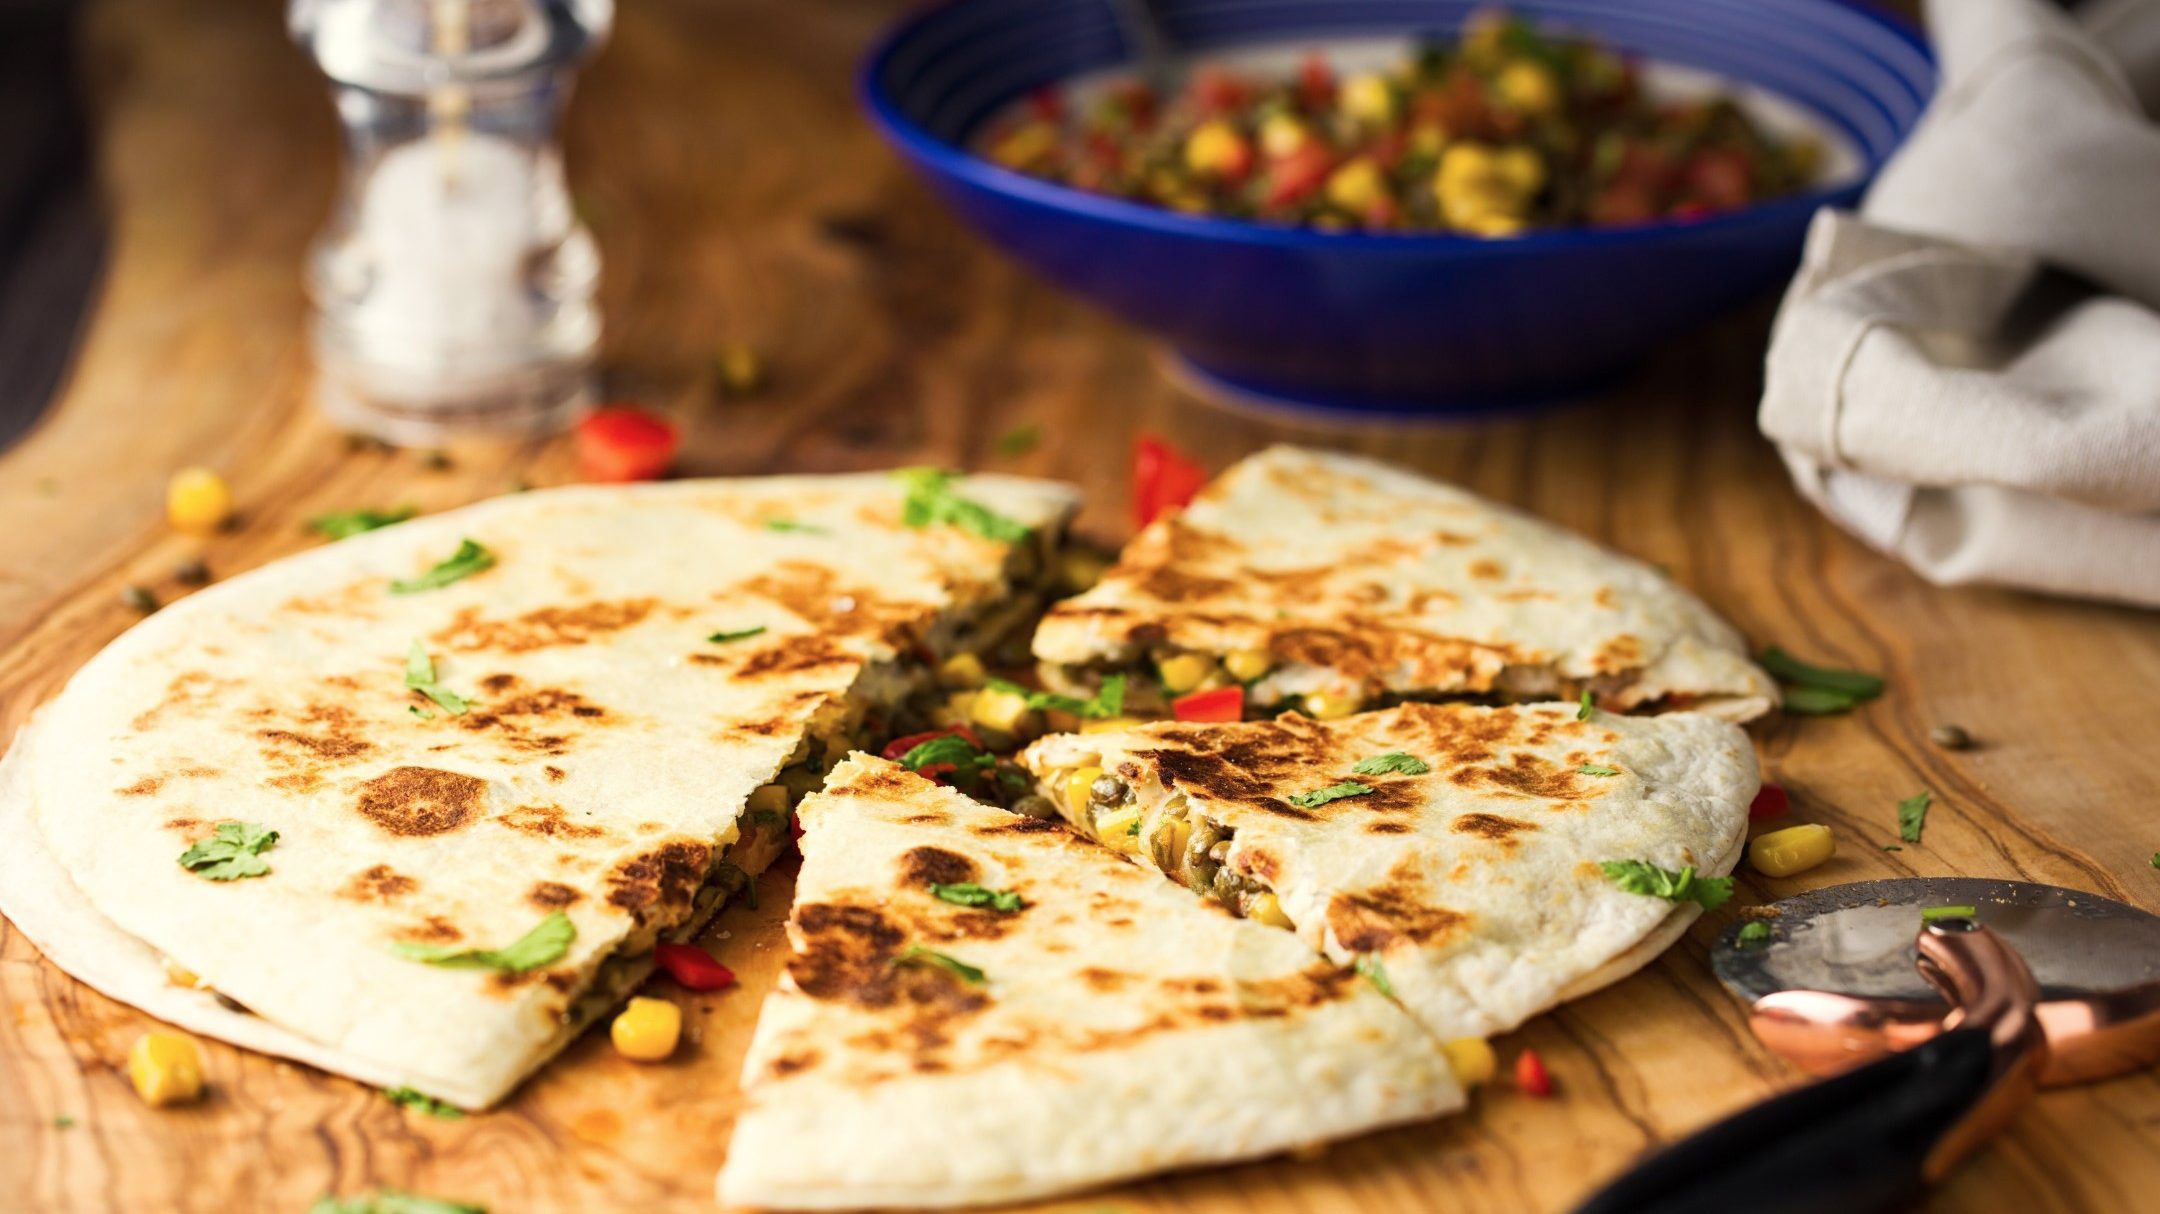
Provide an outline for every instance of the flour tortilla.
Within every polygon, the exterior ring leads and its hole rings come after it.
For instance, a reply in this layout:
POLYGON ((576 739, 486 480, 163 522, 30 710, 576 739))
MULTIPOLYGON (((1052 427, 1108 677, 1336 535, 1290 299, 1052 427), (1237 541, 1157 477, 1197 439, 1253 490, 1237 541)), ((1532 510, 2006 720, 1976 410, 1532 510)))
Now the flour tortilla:
POLYGON ((1056 825, 991 809, 880 760, 857 755, 801 806, 803 862, 789 932, 794 955, 780 989, 767 999, 743 1070, 748 1107, 736 1125, 718 1190, 724 1203, 786 1209, 936 1206, 1023 1200, 1177 1167, 1245 1159, 1453 1110, 1464 1100, 1438 1043, 1365 981, 1320 959, 1290 935, 1233 918, 1056 825), (952 905, 930 894, 929 882, 969 882, 1018 893, 1026 904, 1015 914, 952 905), (895 958, 916 943, 983 971, 979 986, 932 966, 894 966, 895 958))
POLYGON ((1189 508, 1154 521, 1133 540, 1098 585, 1048 612, 1032 643, 1048 682, 1080 692, 1093 672, 1180 650, 1216 655, 1242 650, 1266 651, 1277 665, 1248 690, 1249 702, 1272 705, 1322 691, 1370 704, 1401 696, 1496 695, 1512 699, 1571 699, 1588 689, 1609 709, 1688 707, 1742 721, 1765 713, 1779 700, 1774 682, 1748 660, 1742 639, 1707 607, 1656 570, 1553 526, 1465 492, 1364 458, 1277 445, 1239 462, 1201 491, 1189 508))
MULTIPOLYGON (((847 734, 859 716, 909 689, 907 654, 967 646, 970 622, 1012 598, 1012 576, 1044 567, 1043 556, 942 525, 915 531, 899 522, 904 486, 884 474, 564 489, 506 497, 331 544, 208 588, 148 618, 97 655, 41 714, 22 755, 46 871, 0 875, 0 906, 59 961, 98 969, 101 989, 162 1012, 174 1001, 148 992, 141 965, 106 956, 116 931, 248 1008, 261 1029, 190 1019, 190 1027, 379 1083, 400 1083, 469 1108, 492 1104, 647 971, 652 940, 686 930, 714 909, 715 860, 760 867, 786 837, 784 814, 746 815, 746 800, 818 737, 847 734), (451 948, 500 948, 560 909, 577 930, 565 956, 526 975, 430 966, 392 951, 400 942, 451 948), (182 869, 178 855, 221 820, 253 821, 280 833, 263 876, 215 883, 182 869), (439 589, 396 595, 387 588, 451 554, 468 537, 497 554, 494 567, 439 589), (419 638, 443 685, 475 702, 454 716, 405 689, 406 651, 419 638), (103 925, 36 906, 63 878, 103 925), (752 628, 762 633, 718 644, 709 634, 752 628), (776 517, 817 529, 774 530, 776 517)), ((1067 488, 1006 478, 971 478, 958 491, 1053 536, 1075 503, 1067 488)))
POLYGON ((1411 703, 1327 723, 1289 714, 1272 721, 1211 725, 1159 723, 1121 732, 1045 737, 1020 757, 1068 819, 1092 828, 1096 812, 1066 795, 1067 772, 1097 766, 1125 782, 1146 814, 1125 847, 1183 880, 1216 882, 1157 845, 1169 820, 1186 812, 1228 837, 1225 890, 1249 908, 1256 889, 1271 893, 1299 938, 1341 962, 1377 957, 1400 1000, 1442 1039, 1507 1031, 1540 1011, 1630 973, 1681 933, 1700 908, 1621 890, 1599 868, 1607 860, 1637 860, 1717 877, 1737 863, 1759 777, 1751 745, 1736 725, 1699 713, 1578 718, 1576 704, 1485 706, 1411 703), (1400 752, 1430 765, 1424 774, 1352 772, 1361 760, 1400 752), (1290 798, 1342 782, 1362 783, 1372 792, 1302 808, 1290 798))

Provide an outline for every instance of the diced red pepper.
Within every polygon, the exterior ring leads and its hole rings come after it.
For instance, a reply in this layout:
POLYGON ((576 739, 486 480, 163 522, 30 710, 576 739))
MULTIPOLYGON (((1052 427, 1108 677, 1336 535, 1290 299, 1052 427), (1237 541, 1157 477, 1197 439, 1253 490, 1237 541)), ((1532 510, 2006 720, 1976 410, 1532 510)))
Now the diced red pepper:
POLYGON ((1234 685, 1189 694, 1172 701, 1172 712, 1176 720, 1188 722, 1235 722, 1243 719, 1245 692, 1243 687, 1234 685))
POLYGON ((709 991, 722 989, 735 985, 736 977, 732 971, 715 960, 701 948, 687 944, 662 942, 654 948, 655 963, 683 988, 693 991, 709 991))
POLYGON ((1526 1095, 1537 1098, 1549 1097, 1553 1092, 1553 1083, 1549 1073, 1539 1056, 1533 1050, 1525 1048, 1517 1057, 1514 1070, 1515 1086, 1526 1095))
POLYGON ((957 771, 957 765, 947 762, 925 764, 915 770, 917 775, 941 785, 948 783, 946 777, 957 771))
POLYGON ((1752 820, 1781 817, 1788 813, 1789 799, 1787 792, 1778 784, 1764 783, 1749 805, 1749 816, 1752 820))
POLYGON ((665 419, 633 406, 619 405, 601 408, 587 415, 576 425, 574 441, 582 473, 587 480, 614 483, 657 479, 667 471, 674 459, 681 439, 677 427, 665 419))
POLYGON ((1333 166, 1333 158, 1322 140, 1308 136, 1291 152, 1272 160, 1267 170, 1261 201, 1263 206, 1280 207, 1295 203, 1318 189, 1326 179, 1333 166))
POLYGON ((1053 123, 1062 121, 1065 115, 1064 94, 1056 86, 1046 85, 1033 90, 1028 96, 1028 108, 1036 118, 1053 123))
POLYGON ((1747 156, 1737 149, 1713 148, 1697 152, 1687 163, 1681 175, 1692 197, 1710 209, 1728 210, 1747 205, 1752 195, 1752 170, 1747 156))
POLYGON ((1144 435, 1135 442, 1132 469, 1133 508, 1138 525, 1144 527, 1167 510, 1181 509, 1189 503, 1205 482, 1206 474, 1202 467, 1169 444, 1154 436, 1144 435))
POLYGON ((1332 104, 1337 89, 1334 73, 1323 55, 1315 51, 1307 54, 1301 63, 1298 78, 1298 91, 1302 107, 1309 113, 1322 113, 1332 104))
POLYGON ((979 749, 985 749, 978 736, 969 725, 963 723, 947 728, 928 731, 895 739, 887 744, 880 752, 880 757, 892 761, 898 760, 917 746, 942 736, 957 735, 979 749))
POLYGON ((1203 67, 1196 72, 1190 87, 1192 96, 1201 112, 1208 115, 1227 114, 1243 108, 1252 98, 1253 91, 1250 85, 1239 77, 1219 67, 1203 67))
POLYGON ((794 839, 798 841, 804 836, 805 832, 798 814, 790 814, 791 833, 794 839))

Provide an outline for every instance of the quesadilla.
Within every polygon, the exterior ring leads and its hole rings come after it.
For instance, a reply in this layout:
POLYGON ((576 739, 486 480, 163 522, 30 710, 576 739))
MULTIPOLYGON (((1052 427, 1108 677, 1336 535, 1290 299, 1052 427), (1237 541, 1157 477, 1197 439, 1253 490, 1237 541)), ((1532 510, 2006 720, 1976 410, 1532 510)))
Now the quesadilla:
POLYGON ((63 968, 97 972, 107 992, 217 1035, 470 1107, 491 1104, 644 976, 655 941, 690 933, 789 842, 788 809, 852 748, 897 728, 934 694, 926 668, 1021 626, 1075 497, 1052 483, 914 473, 569 488, 511 496, 343 540, 215 585, 144 620, 88 663, 26 733, 23 783, 52 872, 9 871, 0 903, 63 968), (44 901, 57 872, 79 896, 80 913, 56 918, 44 901), (116 937, 144 944, 125 964, 111 959, 116 937))
POLYGON ((1287 934, 1235 919, 1054 823, 991 809, 879 759, 856 755, 801 805, 803 863, 788 932, 793 955, 779 989, 766 1000, 743 1070, 747 1105, 734 1130, 718 1189, 723 1203, 787 1209, 954 1205, 1021 1200, 1171 1168, 1244 1159, 1456 1109, 1464 1100, 1442 1046, 1363 978, 1325 961, 1287 934))
POLYGON ((1752 747, 1738 726, 1699 713, 1625 718, 1566 704, 1502 706, 1410 703, 1325 723, 1292 713, 1270 721, 1206 725, 1162 721, 1126 731, 1044 737, 1020 756, 1062 816, 1083 831, 1243 916, 1284 928, 1336 961, 1384 974, 1395 996, 1442 1039, 1503 1032, 1548 1007, 1626 975, 1671 941, 1703 908, 1698 900, 1668 901, 1606 871, 1648 866, 1671 874, 1666 893, 1709 888, 1737 862, 1759 777, 1752 747))
POLYGON ((1509 702, 1591 696, 1611 710, 1691 708, 1745 721, 1777 704, 1776 684, 1748 660, 1741 638, 1705 606, 1657 571, 1563 530, 1454 488, 1363 458, 1278 445, 1241 461, 1202 490, 1186 510, 1161 517, 1137 535, 1099 584, 1047 613, 1032 644, 1047 684, 1066 694, 1086 696, 1107 671, 1132 671, 1126 703, 1137 711, 1161 716, 1170 697, 1242 684, 1245 714, 1259 716, 1294 707, 1323 718, 1401 699, 1483 696, 1509 702))

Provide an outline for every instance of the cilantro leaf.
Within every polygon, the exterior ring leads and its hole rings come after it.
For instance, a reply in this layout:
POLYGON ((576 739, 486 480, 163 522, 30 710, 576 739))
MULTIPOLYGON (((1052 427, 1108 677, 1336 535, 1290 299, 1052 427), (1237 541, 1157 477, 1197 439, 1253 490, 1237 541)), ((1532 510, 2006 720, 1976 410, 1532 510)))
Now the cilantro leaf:
POLYGON ((1105 719, 1118 716, 1123 712, 1126 678, 1125 674, 1112 674, 1103 678, 1094 696, 1086 700, 1045 691, 1032 690, 1010 681, 992 677, 985 684, 991 689, 1023 697, 1029 709, 1045 709, 1065 712, 1087 719, 1105 719))
POLYGON ((51 1120, 52 1128, 64 1130, 74 1127, 77 1123, 73 1116, 66 1114, 57 1114, 51 1120))
POLYGON ((408 959, 451 968, 484 968, 523 973, 554 962, 563 956, 576 936, 576 928, 564 912, 555 910, 517 941, 500 949, 480 949, 431 946, 402 941, 394 944, 394 951, 408 959))
POLYGON ((1352 774, 1371 775, 1395 773, 1410 775, 1426 774, 1432 770, 1428 762, 1403 752, 1390 752, 1361 760, 1352 767, 1352 774))
POLYGON ((961 496, 952 487, 959 473, 937 468, 919 467, 900 469, 895 474, 908 486, 901 513, 903 526, 919 529, 934 525, 955 526, 991 540, 1010 544, 1025 541, 1033 534, 1033 529, 994 511, 978 502, 961 496))
POLYGON ((1044 433, 1042 425, 1030 423, 1017 426, 1004 432, 995 439, 994 447, 998 455, 1009 458, 1016 458, 1030 452, 1040 445, 1044 433))
POLYGON ((1620 769, 1607 765, 1586 763, 1579 766, 1577 770, 1582 774, 1599 777, 1611 777, 1621 775, 1620 769))
POLYGON ((970 984, 981 985, 986 982, 986 975, 981 969, 967 964, 947 954, 912 944, 906 950, 894 958, 892 963, 895 967, 908 966, 927 966, 942 969, 970 984))
POLYGON ((390 510, 358 509, 329 513, 310 519, 306 527, 333 540, 341 540, 359 534, 391 525, 413 517, 419 512, 416 506, 407 505, 390 510))
POLYGON ((1698 877, 1694 866, 1688 866, 1676 873, 1641 860, 1605 860, 1600 866, 1605 876, 1625 892, 1658 897, 1673 902, 1695 901, 1706 910, 1714 910, 1731 897, 1734 882, 1732 877, 1706 878, 1698 877))
POLYGON ((994 890, 972 882, 944 884, 933 883, 929 887, 931 893, 941 900, 961 906, 976 907, 988 906, 1000 912, 1011 913, 1022 910, 1024 902, 1017 892, 1010 890, 994 890))
POLYGON ((1926 789, 1913 796, 1897 802, 1897 814, 1900 836, 1906 843, 1920 843, 1925 822, 1932 801, 1932 794, 1926 789))
POLYGON ((1951 905, 1923 908, 1920 914, 1922 922, 1929 922, 1950 918, 1974 918, 1977 913, 1977 907, 1969 905, 1951 905))
POLYGON ((766 530, 778 533, 795 533, 817 535, 831 535, 829 528, 785 518, 769 518, 764 523, 766 530))
POLYGON ((1584 689, 1580 694, 1578 711, 1575 718, 1580 721, 1590 719, 1595 708, 1592 694, 1588 689, 1584 689))
POLYGON ((1344 781, 1324 788, 1291 795, 1288 800, 1293 806, 1310 809, 1336 800, 1368 794, 1374 790, 1368 786, 1354 781, 1344 781))
POLYGON ((1365 978, 1380 994, 1393 998, 1394 993, 1391 982, 1378 955, 1371 953, 1360 953, 1352 966, 1356 972, 1365 978))
POLYGON ((763 625, 734 630, 723 630, 709 635, 707 639, 709 643, 725 643, 757 636, 768 630, 763 625))
POLYGON ((260 858, 260 854, 275 847, 279 833, 259 824, 236 821, 223 821, 216 825, 212 838, 196 842, 179 856, 178 863, 184 868, 208 880, 223 881, 260 876, 270 872, 270 866, 260 858))
POLYGON ((453 1120, 462 1118, 465 1114, 457 1107, 436 1099, 407 1086, 396 1086, 381 1090, 383 1096, 395 1104, 420 1111, 439 1118, 453 1120))
MULTIPOLYGON (((409 648, 403 684, 408 688, 418 692, 454 716, 467 713, 471 702, 443 687, 436 680, 435 666, 419 640, 414 638, 409 648)), ((428 720, 433 714, 417 710, 414 714, 428 720)))
POLYGON ((1782 710, 1789 714, 1800 715, 1831 715, 1847 711, 1861 701, 1846 693, 1818 687, 1788 685, 1782 688, 1782 710))
POLYGON ((979 748, 957 733, 948 733, 927 740, 911 748, 899 758, 900 764, 909 770, 918 772, 926 766, 949 764, 956 768, 956 774, 964 774, 971 778, 995 764, 995 756, 979 748))
POLYGON ((414 578, 393 580, 390 584, 392 593, 405 594, 441 588, 492 567, 496 562, 496 555, 476 541, 468 538, 461 541, 455 553, 414 578))
POLYGON ((1744 947, 1762 943, 1769 941, 1772 935, 1771 926, 1760 920, 1753 920, 1742 926, 1736 937, 1737 943, 1744 947))
POLYGON ((1837 693, 1856 701, 1875 698, 1885 690, 1885 681, 1878 676, 1858 671, 1821 667, 1797 659, 1774 645, 1763 652, 1759 660, 1763 668, 1783 683, 1837 693))
POLYGON ((2160 869, 2160 852, 2156 852, 2153 856, 2150 862, 2151 866, 2156 869, 2160 869))
POLYGON ((486 1208, 476 1204, 433 1198, 390 1189, 380 1189, 371 1194, 347 1198, 325 1195, 309 1207, 308 1214, 487 1214, 486 1208))

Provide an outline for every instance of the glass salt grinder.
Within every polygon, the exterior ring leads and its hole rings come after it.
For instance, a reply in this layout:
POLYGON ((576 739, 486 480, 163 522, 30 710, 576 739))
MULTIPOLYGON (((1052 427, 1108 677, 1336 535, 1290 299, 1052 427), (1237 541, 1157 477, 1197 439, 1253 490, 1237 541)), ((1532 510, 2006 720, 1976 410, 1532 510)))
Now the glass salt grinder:
POLYGON ((592 400, 592 372, 600 325, 594 302, 599 257, 567 197, 553 131, 576 65, 597 49, 611 26, 614 0, 290 0, 289 29, 328 75, 344 137, 343 181, 331 219, 312 249, 308 269, 321 407, 342 427, 405 446, 433 445, 452 435, 536 436, 560 431, 592 400))

